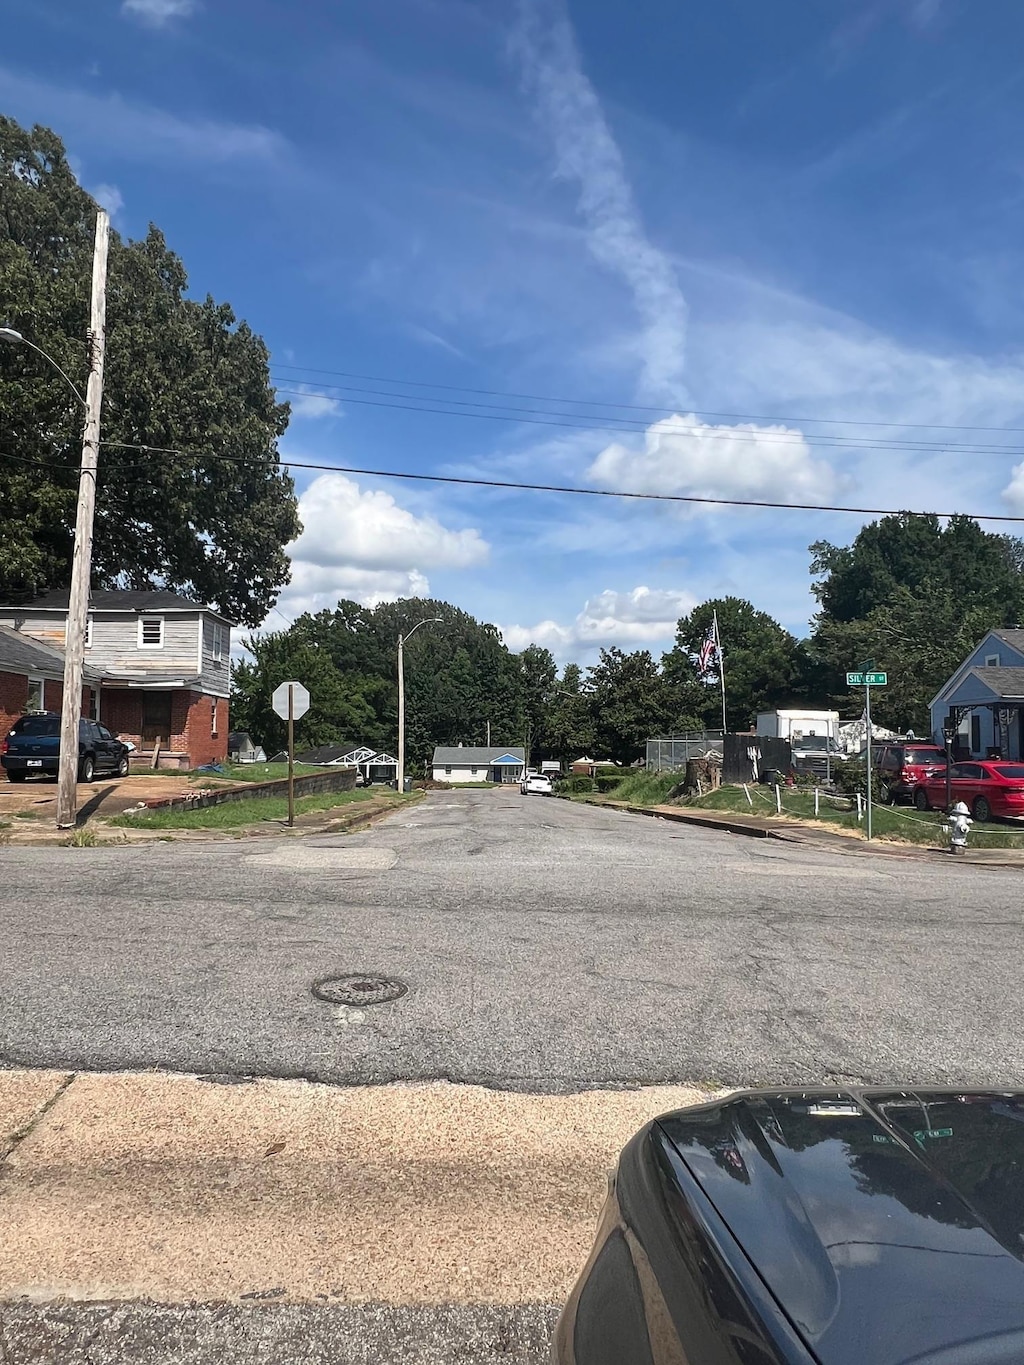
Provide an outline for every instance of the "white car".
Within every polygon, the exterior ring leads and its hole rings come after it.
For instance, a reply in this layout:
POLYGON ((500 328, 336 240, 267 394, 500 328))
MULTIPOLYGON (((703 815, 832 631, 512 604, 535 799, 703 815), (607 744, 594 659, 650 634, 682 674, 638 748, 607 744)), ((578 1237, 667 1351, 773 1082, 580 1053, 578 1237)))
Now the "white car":
POLYGON ((553 795, 553 789, 551 781, 547 776, 535 773, 527 775, 522 784, 522 794, 532 794, 553 795))

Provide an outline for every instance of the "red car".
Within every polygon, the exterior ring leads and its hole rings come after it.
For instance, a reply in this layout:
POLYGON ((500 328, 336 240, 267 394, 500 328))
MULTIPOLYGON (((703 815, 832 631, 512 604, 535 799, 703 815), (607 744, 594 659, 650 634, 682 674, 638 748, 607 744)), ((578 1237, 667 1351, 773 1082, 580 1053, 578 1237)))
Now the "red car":
MULTIPOLYGON (((1005 817, 1024 816, 1024 763, 990 760, 965 762, 952 765, 950 772, 951 805, 963 801, 969 808, 976 822, 985 822, 993 816, 1005 817)), ((919 810, 946 809, 946 780, 944 772, 932 775, 915 788, 914 803, 919 810)))

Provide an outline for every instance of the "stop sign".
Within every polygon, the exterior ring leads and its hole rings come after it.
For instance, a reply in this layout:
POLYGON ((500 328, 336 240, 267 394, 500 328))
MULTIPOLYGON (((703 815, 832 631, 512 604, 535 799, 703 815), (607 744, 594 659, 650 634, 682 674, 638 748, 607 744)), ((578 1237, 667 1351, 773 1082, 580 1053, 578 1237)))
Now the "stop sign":
POLYGON ((305 715, 309 708, 310 702, 310 694, 306 687, 297 681, 289 681, 281 684, 275 689, 272 698, 272 706, 275 713, 281 718, 287 720, 289 715, 289 692, 291 693, 292 709, 292 717, 296 720, 305 715))

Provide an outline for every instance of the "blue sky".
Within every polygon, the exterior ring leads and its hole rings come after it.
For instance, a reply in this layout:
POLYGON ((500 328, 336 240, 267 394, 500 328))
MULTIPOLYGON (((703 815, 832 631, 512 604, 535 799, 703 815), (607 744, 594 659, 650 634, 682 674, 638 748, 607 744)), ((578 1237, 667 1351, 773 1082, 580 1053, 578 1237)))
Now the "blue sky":
MULTIPOLYGON (((296 405, 282 453, 315 463, 717 497, 1024 515, 1024 434, 950 430, 955 426, 1024 428, 1022 246, 1024 80, 1019 63, 1024 14, 1017 0, 861 0, 846 6, 800 0, 690 2, 354 0, 91 0, 0 0, 8 53, 0 59, 0 109, 61 134, 85 185, 115 210, 115 226, 134 237, 154 220, 186 263, 193 292, 225 299, 268 340, 276 383, 296 405)), ((600 646, 666 648, 678 615, 711 595, 743 595, 801 635, 811 614, 807 545, 820 538, 847 544, 865 518, 835 513, 687 507, 296 472, 306 530, 293 550, 294 579, 278 605, 285 618, 349 595, 367 601, 427 590, 501 626, 510 645, 544 642, 561 658, 592 662, 600 646)))

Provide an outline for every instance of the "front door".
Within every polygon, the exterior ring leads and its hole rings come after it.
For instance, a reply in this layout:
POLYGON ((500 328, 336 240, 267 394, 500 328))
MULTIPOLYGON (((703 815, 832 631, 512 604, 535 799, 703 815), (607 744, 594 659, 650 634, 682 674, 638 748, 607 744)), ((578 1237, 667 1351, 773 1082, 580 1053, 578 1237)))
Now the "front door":
POLYGON ((143 747, 151 748, 158 738, 164 747, 169 746, 171 719, 171 692, 143 692, 142 725, 141 736, 143 747))

